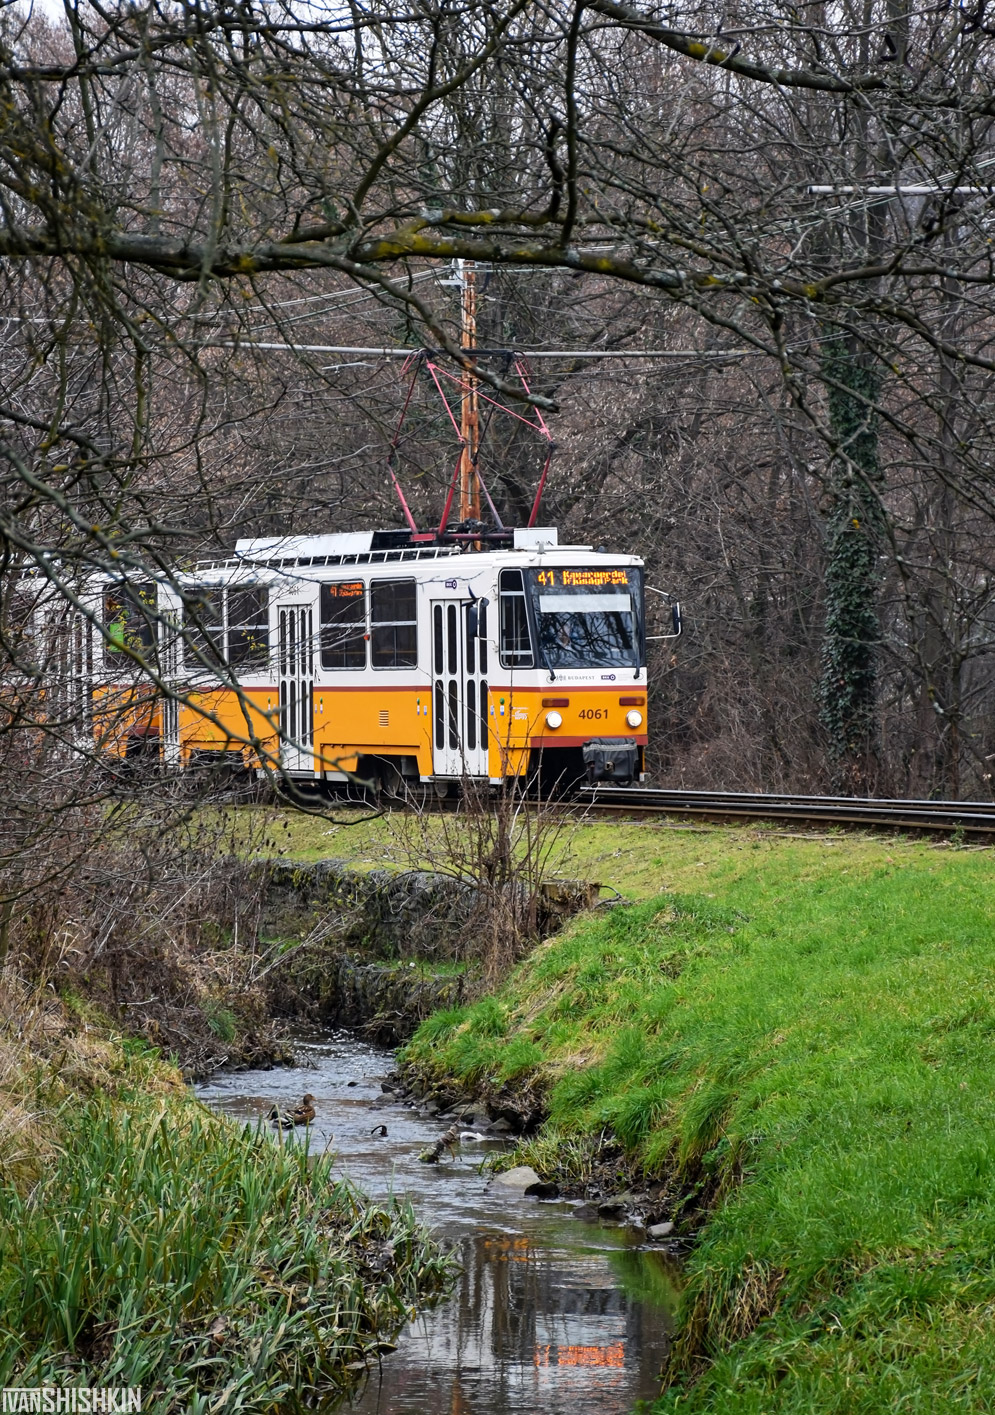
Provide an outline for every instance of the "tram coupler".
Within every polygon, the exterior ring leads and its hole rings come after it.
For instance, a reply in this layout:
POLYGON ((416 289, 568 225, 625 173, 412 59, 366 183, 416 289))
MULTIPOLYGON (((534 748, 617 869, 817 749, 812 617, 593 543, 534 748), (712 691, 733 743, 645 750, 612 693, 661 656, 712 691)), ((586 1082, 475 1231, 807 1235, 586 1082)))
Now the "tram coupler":
POLYGON ((581 751, 589 785, 601 782, 610 782, 616 784, 630 784, 637 776, 640 768, 639 749, 634 739, 595 739, 585 744, 581 751))

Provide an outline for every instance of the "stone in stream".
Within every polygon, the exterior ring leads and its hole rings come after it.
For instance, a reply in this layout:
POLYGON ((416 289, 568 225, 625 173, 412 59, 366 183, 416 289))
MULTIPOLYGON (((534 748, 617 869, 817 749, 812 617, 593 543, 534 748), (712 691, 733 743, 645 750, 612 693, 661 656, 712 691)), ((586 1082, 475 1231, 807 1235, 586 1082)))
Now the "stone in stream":
POLYGON ((560 1193, 558 1185, 553 1182, 547 1182, 539 1181, 528 1186, 524 1191, 526 1196, 541 1199, 557 1199, 560 1193))
POLYGON ((491 1123, 488 1127, 489 1133, 496 1134, 506 1134, 511 1132, 513 1127, 506 1119, 502 1118, 491 1123))
POLYGON ((621 1217, 627 1205, 626 1196, 619 1196, 602 1201, 598 1206, 597 1211, 600 1217, 613 1219, 621 1217))
POLYGON ((589 1222, 595 1222, 598 1217, 598 1209, 592 1204, 583 1204, 573 1210, 573 1217, 582 1221, 589 1222))
POLYGON ((531 1166, 518 1166, 496 1175, 496 1183, 504 1187, 517 1190, 524 1193, 531 1186, 541 1183, 539 1176, 531 1166))
POLYGON ((647 1230, 647 1236, 651 1239, 657 1240, 665 1238, 671 1235, 674 1231, 675 1226, 673 1222, 663 1222, 650 1226, 647 1230))

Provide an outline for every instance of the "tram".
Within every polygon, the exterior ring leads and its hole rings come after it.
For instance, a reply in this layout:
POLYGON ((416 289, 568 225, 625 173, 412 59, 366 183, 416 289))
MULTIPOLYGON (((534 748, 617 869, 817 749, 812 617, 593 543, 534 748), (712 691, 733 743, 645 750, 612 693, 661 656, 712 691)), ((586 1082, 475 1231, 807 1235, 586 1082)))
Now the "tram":
MULTIPOLYGON (((54 666, 43 714, 50 723, 58 713, 64 741, 79 749, 116 757, 152 756, 173 770, 215 764, 332 786, 360 782, 396 791, 433 786, 442 794, 464 779, 498 785, 513 779, 630 783, 643 779, 648 730, 644 564, 638 557, 558 542, 557 530, 535 524, 554 445, 538 408, 533 426, 547 440, 548 450, 527 527, 505 528, 480 473, 477 420, 478 382, 471 374, 449 375, 423 353, 412 357, 411 380, 387 463, 408 529, 241 539, 229 558, 180 573, 104 573, 59 594, 37 568, 0 606, 0 629, 24 657, 54 666), (420 367, 428 371, 460 436, 459 456, 437 531, 419 531, 394 471, 393 458, 420 367), (442 392, 446 377, 458 385, 462 403, 459 425, 442 392), (460 522, 448 522, 458 484, 460 522), (479 520, 482 494, 494 523, 479 520)), ((464 278, 464 345, 473 345, 467 300, 473 282, 464 278)), ((673 634, 681 633, 679 604, 672 603, 673 634)), ((526 395, 530 392, 525 370, 515 363, 526 395)), ((24 681, 44 676, 27 663, 24 681)))
POLYGON ((526 775, 625 783, 641 778, 648 736, 643 565, 639 558, 558 543, 555 529, 535 527, 510 531, 507 545, 419 543, 408 532, 386 531, 238 541, 233 558, 159 586, 159 618, 177 626, 169 696, 162 713, 162 752, 167 762, 179 766, 225 761, 259 769, 268 761, 300 781, 449 785, 467 777, 495 784, 526 775), (237 685, 222 682, 221 665, 237 676, 237 685))

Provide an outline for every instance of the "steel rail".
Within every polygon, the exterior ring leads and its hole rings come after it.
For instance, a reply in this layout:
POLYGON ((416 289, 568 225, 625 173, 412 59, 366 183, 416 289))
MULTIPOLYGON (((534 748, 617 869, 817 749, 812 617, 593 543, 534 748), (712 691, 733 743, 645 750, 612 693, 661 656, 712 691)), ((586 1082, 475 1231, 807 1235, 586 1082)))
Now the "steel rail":
POLYGON ((663 814, 846 825, 867 825, 936 831, 958 831, 995 835, 995 802, 975 802, 835 797, 648 788, 595 786, 580 789, 580 798, 599 810, 663 814))

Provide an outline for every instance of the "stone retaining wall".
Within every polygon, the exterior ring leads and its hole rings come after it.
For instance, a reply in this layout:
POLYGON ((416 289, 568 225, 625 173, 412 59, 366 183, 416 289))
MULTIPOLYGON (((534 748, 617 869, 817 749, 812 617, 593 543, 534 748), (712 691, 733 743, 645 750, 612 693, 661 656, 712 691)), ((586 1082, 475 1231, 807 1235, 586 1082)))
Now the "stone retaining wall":
MULTIPOLYGON (((261 924, 263 939, 287 941, 291 952, 269 975, 271 1007, 276 1013, 309 1015, 328 1023, 356 1027, 384 1045, 404 1041, 431 1012, 466 1002, 477 981, 452 966, 474 957, 466 942, 473 933, 480 895, 474 884, 429 871, 358 871, 342 861, 327 860, 313 863, 267 862, 268 882, 261 924)), ((535 913, 539 937, 553 933, 570 915, 597 902, 598 885, 553 880, 540 886, 535 913)))
POLYGON ((458 946, 475 908, 476 892, 470 884, 439 874, 422 871, 391 872, 384 869, 361 873, 340 860, 328 860, 305 864, 280 861, 269 866, 269 880, 263 914, 263 928, 272 936, 298 939, 310 934, 335 936, 343 947, 360 944, 366 954, 380 958, 451 959, 457 956, 458 946))

